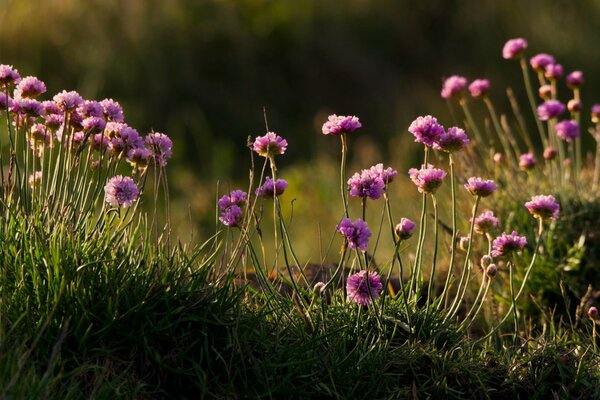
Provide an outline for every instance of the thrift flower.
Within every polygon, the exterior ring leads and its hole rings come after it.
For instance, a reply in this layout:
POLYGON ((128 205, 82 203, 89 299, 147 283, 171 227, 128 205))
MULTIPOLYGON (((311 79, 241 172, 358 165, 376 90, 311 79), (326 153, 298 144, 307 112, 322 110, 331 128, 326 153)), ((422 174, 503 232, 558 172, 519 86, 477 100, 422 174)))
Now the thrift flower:
POLYGON ((129 177, 125 177, 118 175, 109 180, 104 188, 105 194, 105 201, 113 207, 120 206, 126 208, 130 207, 137 199, 139 195, 139 191, 137 186, 133 179, 129 177))
POLYGON ((348 300, 361 305, 366 306, 372 303, 373 300, 378 298, 383 288, 383 285, 380 278, 376 272, 367 272, 365 269, 348 277, 346 288, 348 296, 348 300))
POLYGON ((546 65, 544 74, 547 79, 552 80, 557 80, 562 78, 563 74, 563 69, 562 65, 553 63, 554 64, 550 64, 546 65))
POLYGON ((15 84, 20 81, 20 76, 17 70, 10 65, 0 64, 0 86, 5 87, 9 85, 15 84))
POLYGON ((550 100, 552 96, 552 89, 551 85, 547 84, 540 86, 538 90, 539 97, 544 100, 550 100))
POLYGON ((551 219, 556 220, 558 217, 560 209, 560 205, 557 203, 555 198, 551 195, 538 195, 533 197, 530 201, 525 203, 525 206, 532 215, 536 218, 547 219, 551 219))
POLYGON ((557 153, 557 151, 556 149, 552 147, 549 147, 545 149, 543 154, 543 158, 548 161, 552 160, 556 157, 557 153))
POLYGON ((444 132, 444 127, 437 122, 437 119, 429 115, 425 116, 421 116, 414 120, 407 130, 415 136, 415 142, 421 143, 430 148, 444 132))
POLYGON ((518 235, 516 231, 513 231, 510 235, 505 232, 501 235, 496 238, 492 243, 492 257, 497 257, 501 256, 508 255, 513 252, 516 252, 521 250, 527 245, 527 241, 526 237, 518 235))
POLYGON ((504 59, 513 59, 523 53, 526 48, 528 44, 526 40, 522 38, 514 38, 516 39, 511 39, 506 42, 503 48, 502 54, 504 59))
POLYGON ((266 135, 257 137, 254 142, 253 146, 253 150, 261 156, 266 157, 270 157, 276 155, 284 154, 287 148, 288 142, 284 139, 277 135, 273 132, 267 132, 266 135))
POLYGON ((553 56, 544 53, 540 53, 530 59, 530 64, 533 69, 538 72, 542 72, 544 71, 546 66, 550 64, 554 64, 555 60, 553 56))
POLYGON ((43 105, 39 101, 32 99, 26 98, 13 99, 13 107, 11 111, 15 112, 22 116, 26 116, 36 118, 44 114, 45 111, 43 105))
POLYGON ((57 105, 63 112, 75 110, 79 105, 83 103, 83 99, 77 92, 73 91, 66 92, 68 91, 63 90, 63 91, 54 96, 53 99, 57 105))
POLYGON ((473 98, 480 98, 486 95, 490 88, 490 81, 486 79, 476 79, 470 84, 468 88, 470 93, 473 98))
POLYGON ((247 201, 247 193, 240 190, 234 190, 229 195, 225 195, 219 199, 218 204, 220 212, 219 220, 226 226, 233 227, 238 226, 242 218, 242 212, 241 208, 247 201))
POLYGON ((278 179, 274 181, 268 176, 266 176, 264 184, 257 188, 255 193, 259 197, 263 197, 270 198, 281 195, 285 190, 288 186, 288 183, 282 179, 278 179))
POLYGON ((344 236, 347 244, 350 249, 355 249, 357 248, 364 252, 367 251, 368 241, 372 233, 371 233, 366 222, 359 218, 354 223, 348 218, 344 218, 336 228, 336 231, 344 236))
MULTIPOLYGON (((130 149, 127 153, 127 162, 134 167, 143 170, 147 167, 153 155, 153 151, 145 147, 137 147, 130 149)), ((98 137, 94 136, 94 148, 98 150, 104 150, 108 145, 108 138, 101 134, 97 134, 102 137, 98 137)))
POLYGON ((537 163, 537 161, 535 157, 532 153, 526 153, 519 156, 519 168, 524 171, 533 169, 537 163))
POLYGON ((21 79, 17 85, 14 92, 14 98, 34 98, 46 92, 46 86, 42 81, 35 77, 31 76, 26 77, 21 79))
POLYGON ((412 168, 409 171, 409 177, 417 186, 420 193, 432 193, 441 185, 443 180, 446 176, 446 173, 442 170, 434 168, 432 164, 428 164, 425 168, 424 166, 419 170, 412 168))
POLYGON ((362 126, 359 120, 356 116, 340 116, 333 114, 328 117, 328 121, 323 124, 322 129, 322 133, 326 135, 339 135, 343 133, 346 134, 353 132, 362 126))
POLYGON ((580 136, 579 126, 575 120, 564 120, 557 123, 555 129, 556 127, 556 132, 558 136, 568 142, 572 142, 576 138, 580 136))
POLYGON ((591 119, 593 123, 597 123, 600 122, 600 104, 594 104, 591 109, 591 119))
POLYGON ((83 120, 82 122, 82 126, 86 132, 91 132, 91 134, 95 134, 103 132, 104 129, 106 125, 106 122, 101 118, 91 116, 93 117, 88 117, 83 120))
POLYGON ((537 107, 538 118, 543 121, 560 116, 565 110, 564 104, 557 100, 548 100, 543 103, 537 107))
POLYGON ((493 211, 487 210, 475 218, 474 225, 474 231, 480 234, 485 234, 497 228, 499 223, 498 218, 494 215, 493 211))
POLYGON ((465 189, 467 189, 473 196, 486 197, 492 194, 496 190, 497 186, 492 180, 484 180, 479 177, 470 177, 467 184, 464 185, 465 189))
POLYGON ((95 117, 100 118, 104 118, 104 109, 101 103, 94 101, 85 100, 78 108, 77 111, 83 118, 95 117))
POLYGON ((439 150, 450 153, 460 150, 470 143, 470 141, 463 129, 455 127, 450 127, 447 131, 443 133, 438 137, 437 141, 433 143, 433 149, 439 150))
POLYGON ((111 99, 103 99, 100 103, 103 108, 103 114, 107 121, 110 121, 123 123, 124 121, 123 109, 119 103, 111 99))
POLYGON ((467 80, 465 77, 454 75, 445 80, 441 92, 441 98, 448 99, 454 97, 461 94, 461 93, 467 85, 467 80))
POLYGON ((593 306, 588 309, 588 317, 593 320, 597 320, 599 315, 598 309, 595 307, 593 306))
POLYGON ((406 240, 412 237, 414 229, 415 229, 416 225, 413 221, 407 218, 401 218, 400 223, 397 224, 395 228, 395 232, 399 240, 406 240))
POLYGON ((373 200, 377 200, 383 195, 385 187, 385 183, 378 174, 374 174, 369 170, 361 170, 361 173, 355 173, 347 182, 349 186, 349 192, 350 196, 364 198, 368 197, 373 200))
MULTIPOLYGON (((166 135, 162 133, 156 132, 148 134, 145 138, 145 143, 149 149, 153 152, 153 159, 156 164, 161 167, 165 167, 167 164, 167 160, 171 158, 173 154, 172 150, 173 144, 172 140, 166 135)), ((136 147, 142 147, 143 145, 136 147)))
POLYGON ((567 109, 572 113, 581 111, 582 107, 581 101, 577 99, 570 99, 567 104, 567 109))
POLYGON ((391 183, 394 179, 398 172, 390 167, 384 169, 382 163, 378 163, 370 168, 369 170, 372 175, 377 177, 382 180, 386 184, 391 183))
POLYGON ((63 115, 63 113, 54 101, 43 101, 42 104, 44 108, 45 112, 45 115, 49 115, 53 114, 58 115, 63 115))
POLYGON ((568 86, 571 88, 575 88, 579 87, 584 83, 584 79, 582 71, 574 71, 567 75, 566 81, 568 86))

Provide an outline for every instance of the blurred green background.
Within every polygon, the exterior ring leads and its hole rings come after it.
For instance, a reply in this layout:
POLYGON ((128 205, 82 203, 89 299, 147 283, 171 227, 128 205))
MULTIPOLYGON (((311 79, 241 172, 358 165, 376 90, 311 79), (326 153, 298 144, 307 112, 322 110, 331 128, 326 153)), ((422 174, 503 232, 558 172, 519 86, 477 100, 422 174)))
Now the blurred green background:
MULTIPOLYGON (((421 1, 399 0, 120 0, 0 0, 0 63, 13 64, 24 75, 36 75, 47 84, 49 96, 63 89, 77 89, 86 99, 113 97, 124 106, 127 123, 146 133, 152 129, 170 134, 174 141, 175 156, 170 165, 170 181, 179 234, 186 237, 214 220, 215 180, 220 180, 221 192, 244 181, 249 167, 246 137, 264 133, 263 105, 268 115, 269 128, 288 139, 290 145, 285 157, 280 158, 282 174, 291 181, 289 198, 299 198, 295 205, 296 218, 320 222, 330 234, 330 225, 339 215, 337 184, 338 140, 320 135, 320 128, 328 113, 357 114, 365 127, 353 137, 350 172, 380 161, 393 165, 404 177, 407 167, 417 164, 418 148, 405 129, 417 115, 434 114, 446 125, 455 124, 445 102, 438 96, 443 78, 453 74, 492 79, 493 95, 500 109, 509 110, 503 87, 512 86, 522 95, 521 75, 516 63, 502 60, 500 51, 507 38, 521 36, 529 39, 529 56, 541 51, 554 54, 567 70, 583 69, 586 79, 583 101, 589 106, 600 84, 600 60, 597 50, 600 27, 600 1, 435 0, 421 1)), ((413 212, 409 194, 398 194, 396 199, 402 211, 413 212)), ((311 222, 310 232, 318 232, 316 223, 311 222)), ((398 185, 408 184, 405 176, 398 185)))

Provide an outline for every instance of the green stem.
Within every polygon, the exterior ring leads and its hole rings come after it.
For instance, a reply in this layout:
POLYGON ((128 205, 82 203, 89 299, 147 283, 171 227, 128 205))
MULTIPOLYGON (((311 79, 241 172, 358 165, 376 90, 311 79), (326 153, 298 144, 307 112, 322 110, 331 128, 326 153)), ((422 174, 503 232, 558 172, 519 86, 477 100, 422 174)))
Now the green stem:
MULTIPOLYGON (((449 157, 449 164, 451 185, 452 207, 452 227, 451 252, 449 266, 446 279, 441 297, 443 301, 444 307, 446 307, 448 298, 447 297, 455 262, 456 248, 457 230, 456 187, 454 165, 452 154, 450 152, 449 157)), ((442 302, 440 302, 441 307, 442 302)))
POLYGON ((461 106, 469 124, 475 135, 477 142, 484 146, 488 144, 483 141, 483 138, 473 118, 469 108, 467 101, 465 97, 460 97, 459 103, 461 106))
POLYGON ((517 311, 515 295, 514 290, 514 277, 513 268, 514 268, 512 260, 509 260, 508 264, 509 268, 509 272, 510 290, 512 306, 511 307, 513 312, 514 322, 514 343, 516 343, 516 340, 519 334, 518 314, 517 311))
POLYGON ((437 259, 438 247, 438 214, 437 201, 435 196, 432 192, 431 196, 434 213, 434 247, 432 261, 432 265, 431 272, 429 280, 427 297, 426 306, 426 317, 428 314, 430 301, 432 294, 435 277, 437 259))
POLYGON ((520 59, 520 64, 527 93, 528 98, 533 116, 536 123, 539 134, 543 144, 546 148, 549 141, 547 141, 543 126, 537 115, 537 110, 535 102, 530 78, 527 65, 527 62, 523 54, 520 59))
POLYGON ((345 218, 349 218, 348 202, 345 176, 346 178, 346 165, 347 149, 346 134, 342 133, 340 136, 342 149, 340 173, 340 189, 343 203, 345 218))

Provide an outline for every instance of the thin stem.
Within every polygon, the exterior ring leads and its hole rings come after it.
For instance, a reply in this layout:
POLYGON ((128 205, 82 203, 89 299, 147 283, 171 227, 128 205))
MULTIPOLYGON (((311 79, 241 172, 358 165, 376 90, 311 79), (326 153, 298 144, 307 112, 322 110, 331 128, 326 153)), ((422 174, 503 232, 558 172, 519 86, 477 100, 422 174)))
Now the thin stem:
POLYGON ((513 312, 514 322, 514 341, 516 344, 516 338, 518 337, 519 331, 518 317, 514 289, 514 284, 513 261, 509 259, 508 263, 509 269, 509 278, 511 299, 512 305, 511 307, 513 312))
POLYGON ((539 134, 543 144, 546 148, 548 142, 547 141, 543 126, 537 115, 537 111, 535 102, 530 78, 527 65, 527 62, 524 56, 525 55, 521 55, 520 64, 527 93, 528 98, 533 116, 536 123, 539 134))
POLYGON ((426 307, 426 315, 428 315, 430 301, 432 294, 435 277, 437 259, 438 247, 438 210, 436 197, 432 192, 431 196, 434 213, 434 247, 432 261, 432 265, 431 272, 429 280, 427 296, 426 307))
POLYGON ((483 146, 488 144, 483 141, 483 138, 473 118, 469 108, 468 103, 465 97, 460 97, 459 103, 461 106, 469 124, 475 135, 477 142, 483 146))
MULTIPOLYGON (((449 266, 446 279, 441 297, 443 301, 444 307, 446 307, 448 298, 447 297, 455 262, 456 249, 457 231, 456 185, 455 178, 454 163, 452 153, 449 153, 449 159, 450 177, 451 185, 452 207, 452 227, 451 252, 449 266)), ((442 302, 440 302, 441 307, 442 302)))
POLYGON ((345 217, 349 219, 348 202, 346 187, 346 183, 345 179, 346 175, 346 165, 347 149, 346 134, 342 133, 340 136, 341 140, 341 144, 342 148, 340 174, 340 188, 343 204, 345 217))

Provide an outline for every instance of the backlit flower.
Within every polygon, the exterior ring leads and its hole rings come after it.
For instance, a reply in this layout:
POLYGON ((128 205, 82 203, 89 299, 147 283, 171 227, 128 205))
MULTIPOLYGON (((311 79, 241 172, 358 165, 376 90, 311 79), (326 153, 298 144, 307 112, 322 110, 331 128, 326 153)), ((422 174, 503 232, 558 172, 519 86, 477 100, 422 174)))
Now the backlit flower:
POLYGON ((326 135, 339 135, 343 133, 346 134, 350 133, 358 129, 362 126, 357 116, 340 116, 333 114, 328 117, 328 121, 323 124, 322 129, 322 133, 326 135))
POLYGON ((461 94, 461 93, 467 85, 467 80, 465 77, 454 75, 444 80, 443 87, 441 91, 441 98, 448 99, 454 97, 461 94))
POLYGON ((487 210, 475 218, 474 225, 474 231, 481 234, 485 234, 493 230, 498 227, 498 222, 499 224, 498 218, 494 215, 493 211, 487 210))
POLYGON ((31 76, 26 77, 21 79, 17 85, 14 92, 14 98, 34 98, 46 92, 46 86, 42 81, 35 77, 31 76))
POLYGON ((348 218, 344 218, 336 228, 336 231, 343 235, 347 244, 350 249, 359 249, 363 252, 367 250, 368 243, 371 233, 366 222, 359 218, 354 223, 348 218))
POLYGON ((473 196, 486 197, 490 195, 495 191, 497 187, 493 180, 485 180, 479 177, 470 177, 467 182, 464 186, 473 196))
POLYGON ((564 120, 557 123, 555 127, 556 129, 556 134, 561 138, 568 142, 572 142, 576 138, 580 136, 579 125, 575 120, 564 120))
POLYGON ((413 221, 407 218, 401 218, 400 223, 397 224, 395 228, 395 232, 399 240, 406 240, 410 238, 413 234, 414 228, 415 230, 416 225, 413 221))
POLYGON ((105 201, 113 207, 117 207, 120 206, 124 208, 130 207, 137 199, 139 195, 139 191, 137 186, 133 179, 129 177, 125 177, 118 175, 109 180, 104 188, 105 194, 105 201))
POLYGON ((581 71, 574 71, 567 75, 566 79, 567 85, 571 88, 576 88, 581 86, 584 82, 583 72, 581 71))
POLYGON ((435 142, 444 132, 444 127, 438 123, 436 118, 429 115, 425 116, 421 116, 414 120, 407 130, 415 136, 415 142, 422 143, 431 148, 435 142))
POLYGON ((451 127, 445 132, 441 134, 433 145, 433 148, 439 150, 450 153, 460 150, 470 143, 470 141, 463 129, 455 127, 451 127))
POLYGON ((491 255, 494 257, 504 256, 521 250, 527 245, 527 241, 526 237, 518 235, 516 231, 513 231, 510 235, 505 232, 494 240, 492 244, 492 251, 491 255))
POLYGON ((545 66, 544 73, 545 77, 550 80, 557 80, 562 78, 563 74, 563 69, 562 65, 554 63, 553 64, 549 64, 545 66))
POLYGON ((284 139, 273 132, 267 132, 264 136, 260 136, 255 139, 253 146, 254 151, 261 156, 266 157, 270 157, 276 155, 284 154, 287 148, 288 142, 284 139))
POLYGON ((255 193, 259 197, 263 197, 270 198, 281 195, 285 190, 288 186, 288 183, 282 179, 278 179, 275 181, 268 176, 266 176, 264 184, 257 188, 255 193))
POLYGON ((480 98, 487 94, 490 88, 490 81, 486 79, 476 79, 470 84, 468 88, 470 93, 473 98, 480 98))
POLYGON ((555 198, 551 195, 538 195, 532 197, 531 200, 525 203, 525 206, 532 215, 536 218, 547 219, 551 219, 556 220, 558 217, 560 209, 560 205, 557 203, 555 198))
POLYGON ((514 38, 516 39, 511 39, 506 42, 503 48, 502 54, 504 59, 512 59, 521 54, 522 54, 527 47, 528 44, 526 40, 522 38, 514 38))
POLYGON ((377 200, 384 194, 385 184, 379 175, 371 173, 371 171, 366 169, 361 171, 361 173, 356 173, 347 181, 350 196, 357 197, 361 197, 365 198, 368 197, 373 200, 377 200))
POLYGON ((548 100, 543 103, 537 107, 537 113, 540 120, 544 121, 560 116, 565 110, 564 104, 557 100, 548 100))
POLYGON ((525 171, 530 170, 536 166, 537 162, 537 161, 535 157, 532 153, 526 153, 519 156, 519 166, 521 170, 525 171))
POLYGON ((370 272, 363 270, 348 277, 346 287, 348 300, 361 305, 366 306, 372 303, 373 300, 378 298, 383 288, 383 285, 379 276, 376 272, 370 272))
POLYGON ((446 175, 446 173, 442 170, 434 168, 430 163, 425 167, 423 167, 419 170, 412 168, 409 171, 409 176, 412 181, 417 185, 419 192, 424 193, 433 193, 442 183, 446 175))
POLYGON ((555 63, 555 61, 554 57, 548 54, 542 53, 541 53, 534 56, 530 59, 530 64, 532 68, 536 71, 540 72, 544 70, 547 65, 555 63))

